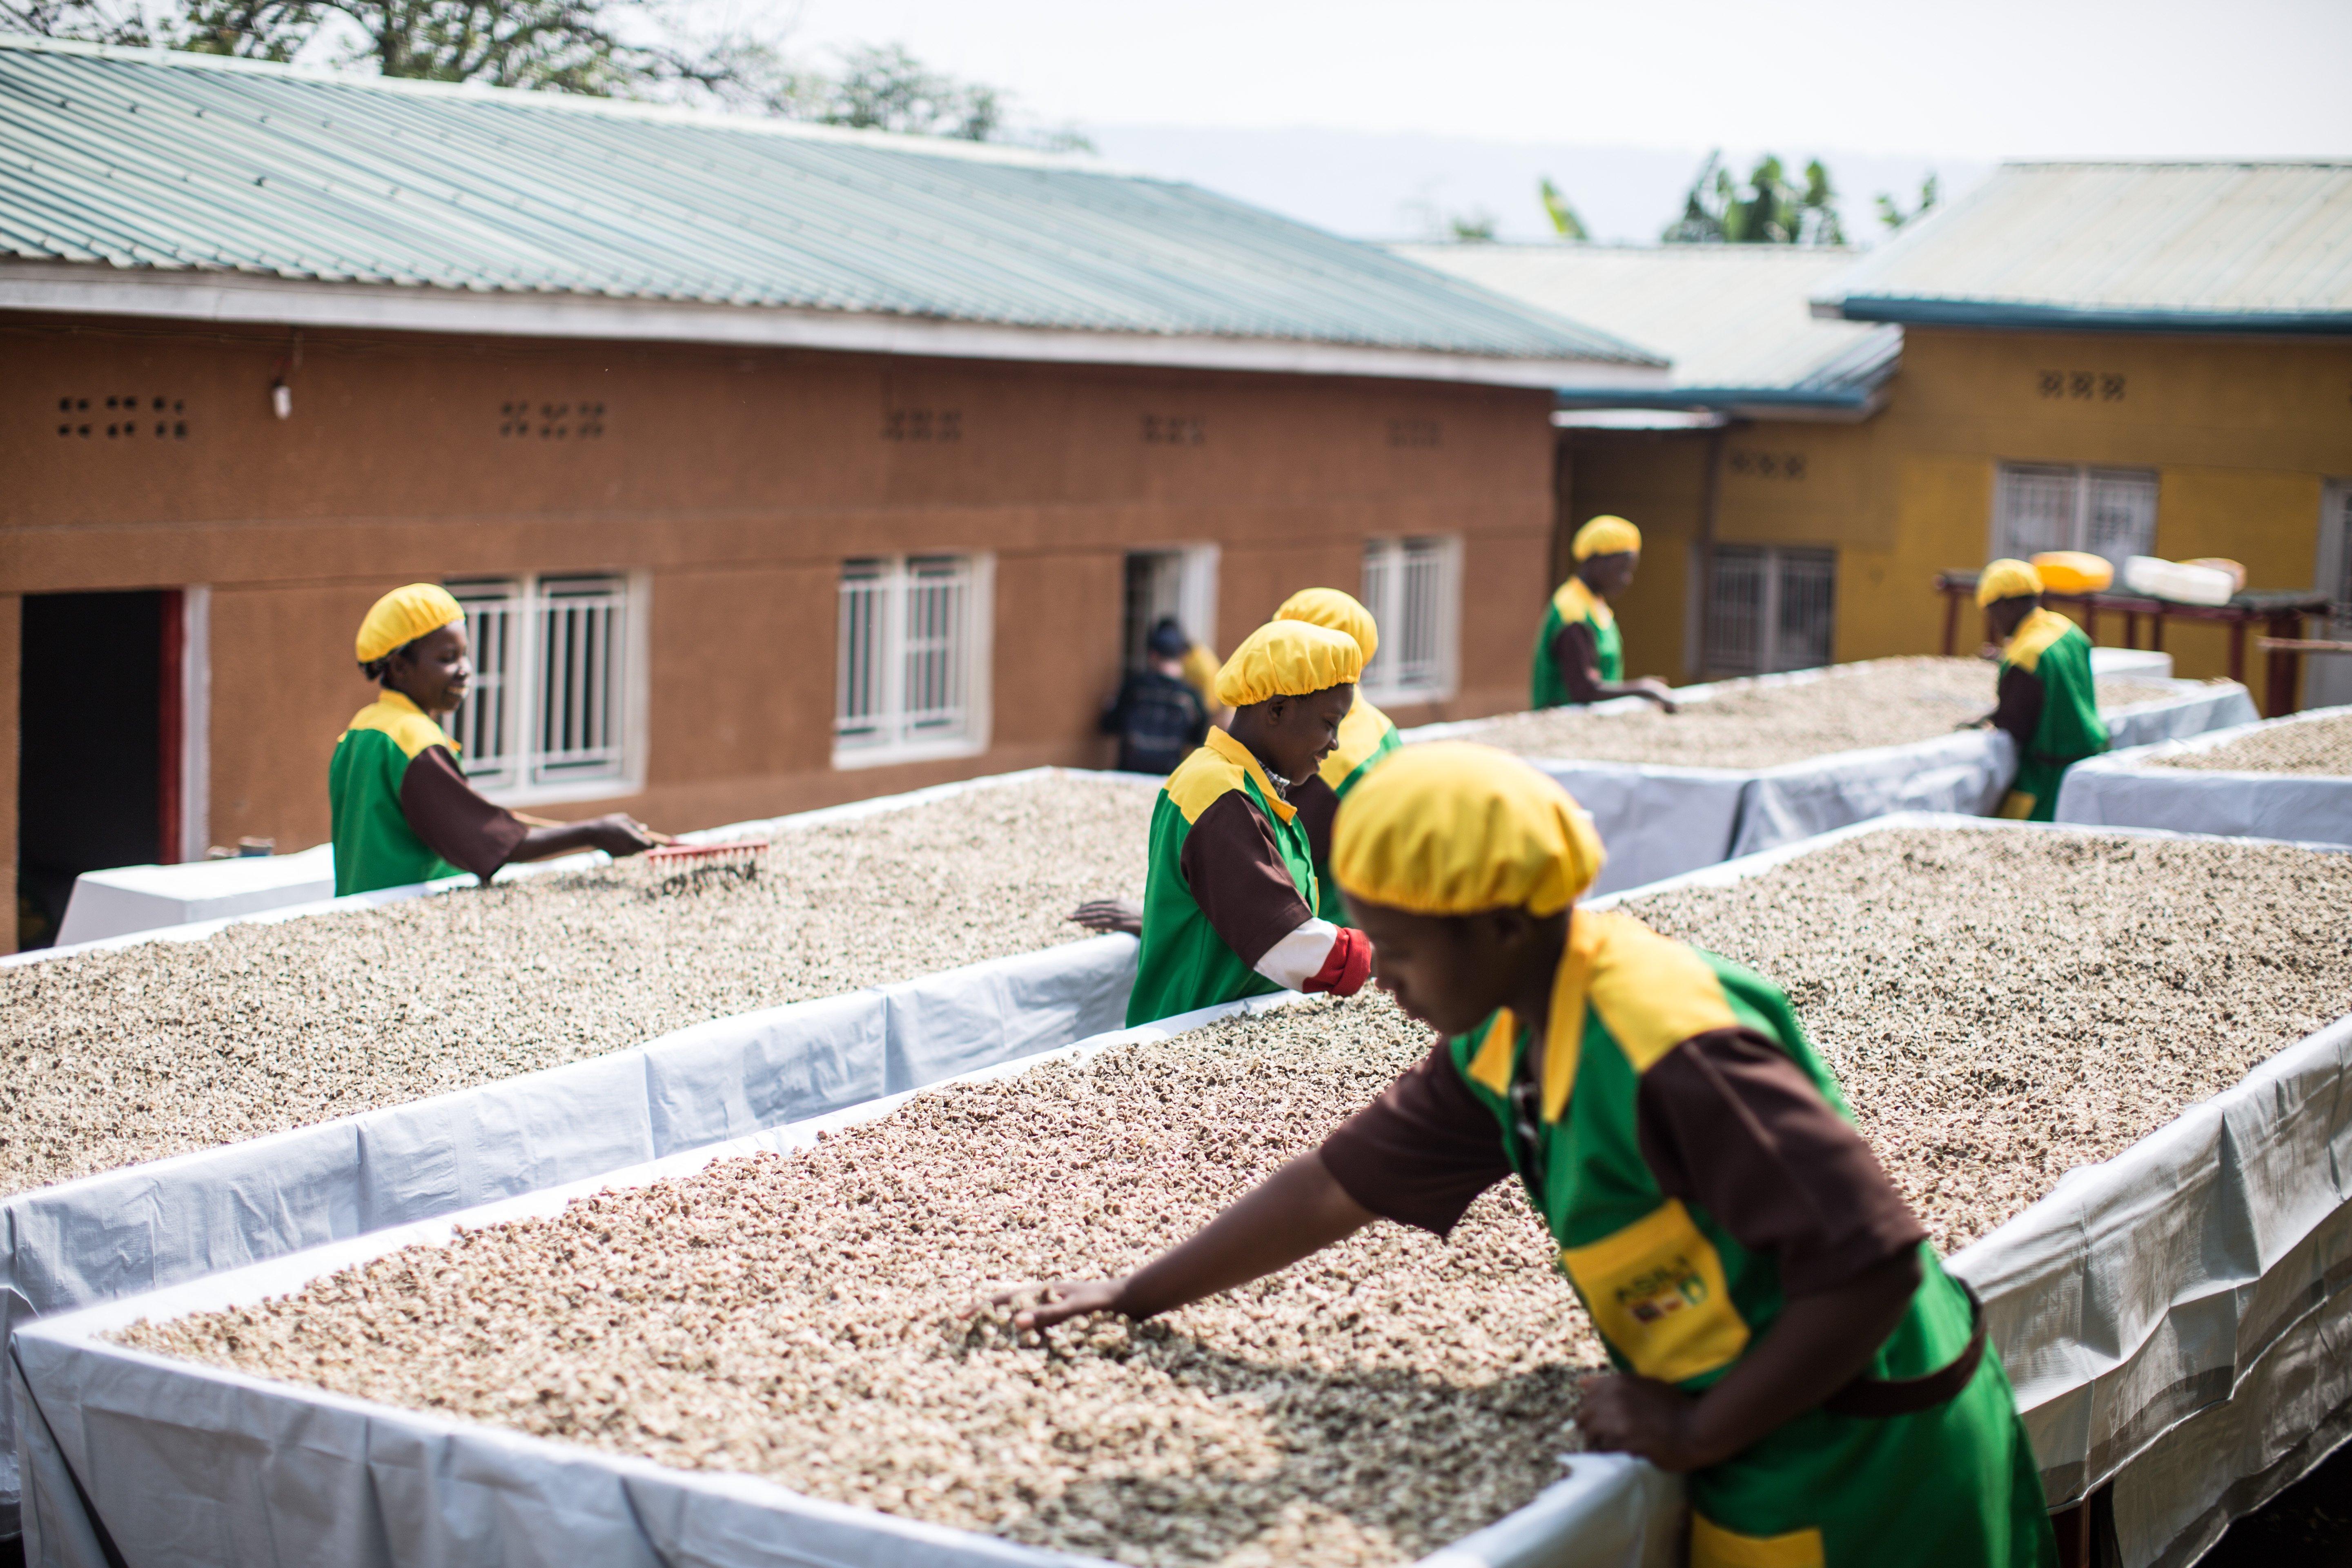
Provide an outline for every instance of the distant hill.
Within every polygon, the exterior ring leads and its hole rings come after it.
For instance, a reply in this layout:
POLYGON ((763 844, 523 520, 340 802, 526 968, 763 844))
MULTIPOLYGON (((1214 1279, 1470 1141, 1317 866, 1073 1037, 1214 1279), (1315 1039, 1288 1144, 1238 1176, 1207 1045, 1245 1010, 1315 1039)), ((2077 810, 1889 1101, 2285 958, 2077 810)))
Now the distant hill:
MULTIPOLYGON (((1265 131, 1112 124, 1087 128, 1104 158, 1134 169, 1187 180, 1349 236, 1381 240, 1442 238, 1446 219, 1483 213, 1496 218, 1498 239, 1534 240, 1552 236, 1537 195, 1538 179, 1549 175, 1566 195, 1596 239, 1651 242, 1674 216, 1706 151, 1519 143, 1412 133, 1378 133, 1297 129, 1265 131)), ((1873 199, 1884 190, 1909 209, 1926 172, 1937 172, 1948 201, 1991 172, 1986 162, 1790 147, 1770 149, 1799 166, 1817 154, 1826 162, 1841 193, 1841 212, 1850 240, 1867 246, 1883 234, 1873 199)), ((1727 153, 1736 170, 1752 165, 1756 149, 1727 153)))

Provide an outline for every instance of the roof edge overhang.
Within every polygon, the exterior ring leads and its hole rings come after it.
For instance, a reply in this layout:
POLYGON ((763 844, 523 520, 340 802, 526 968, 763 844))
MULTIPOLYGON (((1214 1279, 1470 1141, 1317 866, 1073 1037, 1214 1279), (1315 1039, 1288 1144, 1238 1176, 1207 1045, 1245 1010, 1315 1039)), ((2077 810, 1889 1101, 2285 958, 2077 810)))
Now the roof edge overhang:
POLYGON ((1591 385, 1649 388, 1664 384, 1664 368, 1593 360, 1507 356, 1302 340, 1076 330, 858 312, 554 293, 489 293, 404 285, 335 283, 242 273, 117 269, 78 263, 0 263, 0 311, 115 316, 181 321, 582 340, 674 342, 984 360, 1102 364, 1418 380, 1550 389, 1568 378, 1591 385))
POLYGON ((1871 386, 1836 390, 1742 387, 1665 387, 1654 390, 1615 390, 1590 384, 1555 388, 1555 408, 1567 411, 1619 409, 1722 415, 1736 418, 1859 422, 1874 416, 1888 401, 1883 379, 1871 386))
POLYGON ((2245 336, 2352 336, 2352 311, 2193 311, 2074 307, 1991 300, 1920 299, 1914 297, 1855 295, 1811 300, 1811 312, 1815 318, 1914 325, 1994 329, 2228 334, 2245 336))

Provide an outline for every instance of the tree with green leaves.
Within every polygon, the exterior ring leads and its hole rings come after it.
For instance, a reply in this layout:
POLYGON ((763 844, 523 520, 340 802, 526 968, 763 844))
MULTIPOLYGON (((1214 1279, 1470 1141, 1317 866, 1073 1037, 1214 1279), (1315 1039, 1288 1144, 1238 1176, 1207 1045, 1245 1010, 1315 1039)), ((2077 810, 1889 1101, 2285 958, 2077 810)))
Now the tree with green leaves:
POLYGON ((853 47, 843 53, 836 72, 797 68, 773 39, 742 32, 684 46, 638 41, 671 31, 661 0, 0 0, 0 28, 96 42, 162 47, 283 62, 307 56, 387 76, 625 98, 712 102, 730 109, 824 123, 981 141, 1019 140, 1061 150, 1091 150, 1074 131, 1038 133, 1014 128, 1009 94, 929 69, 902 45, 853 47))
POLYGON ((1916 205, 1906 214, 1890 194, 1882 193, 1874 199, 1879 220, 1889 231, 1897 230, 1924 216, 1937 205, 1939 198, 1939 183, 1937 174, 1931 171, 1923 179, 1916 205))
POLYGON ((1817 158, 1806 166, 1801 185, 1790 178, 1778 155, 1762 156, 1744 184, 1724 166, 1719 151, 1710 153, 1685 196, 1684 214, 1664 229, 1661 238, 1667 244, 1749 244, 1843 245, 1846 241, 1835 204, 1837 196, 1826 166, 1817 158))
POLYGON ((1562 194, 1548 176, 1542 176, 1538 183, 1539 198, 1557 236, 1563 240, 1588 241, 1591 237, 1584 224, 1562 194))

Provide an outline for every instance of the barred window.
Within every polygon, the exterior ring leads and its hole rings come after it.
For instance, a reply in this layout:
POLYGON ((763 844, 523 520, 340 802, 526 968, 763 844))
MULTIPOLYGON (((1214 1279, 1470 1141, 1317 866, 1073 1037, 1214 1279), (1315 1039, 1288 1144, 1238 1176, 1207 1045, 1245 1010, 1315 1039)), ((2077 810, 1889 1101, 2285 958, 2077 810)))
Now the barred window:
POLYGON ((2154 553, 2158 487, 2153 471, 2036 464, 2002 464, 2000 469, 1992 549, 1994 556, 2023 559, 2046 551, 2082 551, 2104 556, 2116 567, 2118 576, 2128 555, 2154 553))
POLYGON ((643 670, 632 625, 632 598, 642 601, 646 590, 623 574, 599 574, 450 583, 449 587, 466 611, 475 668, 473 686, 449 724, 467 777, 494 799, 591 798, 633 792, 643 771, 632 739, 639 728, 643 670))
POLYGON ((976 753, 987 747, 989 595, 992 574, 990 557, 940 556, 857 558, 845 563, 840 578, 835 765, 844 767, 976 753))
POLYGON ((1441 700, 1454 695, 1456 687, 1460 586, 1460 541, 1450 536, 1368 541, 1363 554, 1360 598, 1374 617, 1380 635, 1377 652, 1361 682, 1368 700, 1380 704, 1441 700))
POLYGON ((1819 667, 1831 663, 1834 616, 1835 553, 1832 550, 1721 545, 1714 548, 1709 601, 1705 620, 1704 668, 1711 676, 1743 676, 1819 667))

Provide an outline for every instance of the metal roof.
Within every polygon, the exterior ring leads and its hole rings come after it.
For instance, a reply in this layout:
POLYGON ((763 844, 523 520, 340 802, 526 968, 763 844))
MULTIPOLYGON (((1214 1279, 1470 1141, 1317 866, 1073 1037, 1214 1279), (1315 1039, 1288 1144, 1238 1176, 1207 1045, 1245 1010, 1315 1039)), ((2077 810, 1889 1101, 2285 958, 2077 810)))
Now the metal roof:
MULTIPOLYGON (((1629 344, 1402 259, 1188 184, 1117 171, 1089 159, 560 95, 357 78, 202 56, 0 38, 0 306, 138 310, 133 295, 165 313, 317 321, 318 300, 360 300, 384 324, 431 324, 467 306, 560 298, 573 325, 622 319, 598 303, 655 301, 704 309, 658 317, 740 337, 743 319, 828 317, 896 325, 888 344, 916 352, 964 352, 904 330, 910 323, 977 323, 999 330, 976 353, 1217 363, 1216 345, 1273 342, 1388 352, 1387 369, 1293 357, 1271 368, 1349 368, 1542 383, 1571 361, 1655 378, 1654 361, 1629 344), (1129 352, 1040 348, 1042 333, 1126 337, 1129 352), (415 298, 446 307, 429 321, 385 318, 384 300, 415 298), (1134 349, 1146 339, 1190 344, 1175 360, 1134 349)), ((622 335, 666 335, 641 313, 622 335)))
POLYGON ((1981 326, 2262 332, 2352 332, 2352 162, 2021 163, 2005 165, 1969 195, 1906 230, 1815 297, 1815 310, 1853 321, 1981 326))
POLYGON ((1900 361, 1900 328, 1819 320, 1809 313, 1809 296, 1853 266, 1857 252, 1840 247, 1728 245, 1628 246, 1556 244, 1400 245, 1397 252, 1538 306, 1565 313, 1661 353, 1672 363, 1668 385, 1645 391, 1567 384, 1558 389, 1562 406, 1768 409, 1868 412, 1900 361))

